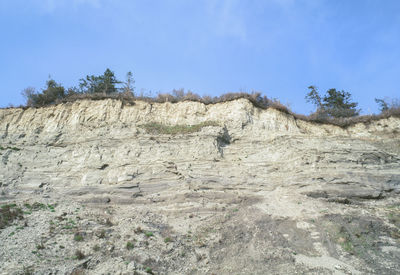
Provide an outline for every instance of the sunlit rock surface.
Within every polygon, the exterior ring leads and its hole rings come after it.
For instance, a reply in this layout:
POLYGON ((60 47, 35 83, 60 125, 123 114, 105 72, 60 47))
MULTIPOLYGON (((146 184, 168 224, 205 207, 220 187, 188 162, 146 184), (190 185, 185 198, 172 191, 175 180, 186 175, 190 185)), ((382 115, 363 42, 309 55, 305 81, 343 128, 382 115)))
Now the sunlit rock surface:
POLYGON ((0 203, 5 204, 15 203, 26 213, 0 231, 0 264, 5 275, 30 270, 39 274, 83 272, 89 274, 144 274, 151 272, 155 274, 290 274, 296 273, 333 274, 369 273, 396 274, 400 273, 400 118, 390 118, 341 128, 337 126, 306 122, 274 109, 261 110, 245 99, 210 105, 195 102, 165 103, 149 103, 138 101, 132 106, 112 99, 97 101, 85 100, 38 109, 0 109, 0 203), (143 125, 154 123, 171 126, 196 124, 214 122, 196 132, 172 135, 161 133, 148 133, 143 125), (83 234, 83 241, 74 241, 75 234, 83 234), (78 249, 86 256, 81 259, 74 254, 78 249), (35 202, 46 206, 29 209, 35 202), (133 248, 127 248, 127 242, 132 242, 133 248))

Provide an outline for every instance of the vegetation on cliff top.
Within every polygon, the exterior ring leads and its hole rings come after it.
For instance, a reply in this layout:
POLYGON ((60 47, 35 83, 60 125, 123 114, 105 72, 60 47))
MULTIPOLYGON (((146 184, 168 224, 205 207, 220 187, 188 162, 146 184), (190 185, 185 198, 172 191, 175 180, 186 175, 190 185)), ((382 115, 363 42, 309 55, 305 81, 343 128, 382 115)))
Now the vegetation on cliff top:
POLYGON ((200 96, 190 91, 185 92, 184 89, 174 90, 170 93, 160 93, 156 96, 135 95, 134 81, 132 73, 128 71, 125 82, 118 80, 109 68, 101 76, 88 75, 79 81, 79 88, 73 87, 67 89, 53 79, 49 79, 46 83, 46 87, 40 92, 31 87, 24 89, 22 93, 26 100, 26 106, 31 107, 40 107, 85 99, 100 100, 109 98, 121 100, 125 104, 129 104, 133 105, 135 100, 141 100, 152 103, 156 103, 190 101, 200 102, 204 104, 215 104, 244 98, 248 100, 255 106, 262 109, 273 108, 294 116, 295 118, 318 123, 327 123, 345 127, 360 122, 367 122, 392 116, 400 117, 400 103, 398 100, 381 99, 375 99, 376 103, 380 106, 380 115, 373 115, 359 116, 360 110, 356 108, 358 104, 351 101, 351 93, 334 89, 330 89, 322 97, 315 86, 309 86, 309 91, 304 99, 316 106, 316 111, 308 116, 293 113, 289 108, 276 99, 271 99, 258 92, 248 93, 229 93, 214 97, 208 96, 200 96))

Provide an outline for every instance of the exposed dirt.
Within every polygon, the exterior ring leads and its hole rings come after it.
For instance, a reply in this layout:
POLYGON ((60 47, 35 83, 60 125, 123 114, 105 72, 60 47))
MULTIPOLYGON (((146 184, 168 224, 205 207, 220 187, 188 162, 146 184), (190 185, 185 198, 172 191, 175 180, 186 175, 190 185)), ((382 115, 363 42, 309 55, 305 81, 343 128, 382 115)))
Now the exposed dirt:
MULTIPOLYGON (((100 203, 83 203, 75 199, 60 198, 57 194, 46 199, 32 196, 15 201, 15 208, 21 209, 23 217, 15 220, 0 231, 1 248, 0 257, 3 274, 65 274, 260 274, 363 274, 367 273, 396 274, 400 269, 400 203, 398 199, 392 198, 376 201, 360 201, 356 204, 343 204, 319 199, 307 198, 308 202, 297 200, 297 196, 306 196, 294 193, 287 208, 279 208, 283 215, 268 214, 260 205, 267 207, 271 203, 253 195, 239 195, 234 191, 188 191, 182 196, 176 197, 171 209, 171 193, 158 193, 136 198, 132 204, 100 203), (303 215, 289 212, 295 206, 303 215), (311 210, 308 203, 316 205, 311 210), (190 207, 199 202, 201 206, 190 207)), ((282 189, 270 192, 282 195, 282 189)))

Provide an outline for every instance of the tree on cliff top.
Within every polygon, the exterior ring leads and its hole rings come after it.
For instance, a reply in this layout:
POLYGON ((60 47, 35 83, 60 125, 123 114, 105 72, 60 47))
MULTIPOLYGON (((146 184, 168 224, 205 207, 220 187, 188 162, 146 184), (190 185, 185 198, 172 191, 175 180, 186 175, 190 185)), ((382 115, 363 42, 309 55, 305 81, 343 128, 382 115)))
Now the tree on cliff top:
POLYGON ((338 91, 335 89, 329 89, 323 97, 320 96, 315 86, 309 86, 310 91, 305 97, 307 101, 315 105, 317 108, 316 114, 321 114, 330 117, 351 117, 359 115, 359 110, 355 109, 359 103, 351 102, 351 94, 342 90, 343 91, 338 91))
POLYGON ((125 93, 129 94, 134 95, 134 91, 135 87, 134 86, 135 80, 134 80, 132 72, 129 71, 126 75, 126 80, 125 82, 121 82, 123 83, 123 87, 121 89, 123 93, 125 93))
POLYGON ((117 89, 116 84, 120 84, 121 82, 117 80, 114 74, 111 70, 107 68, 103 75, 97 76, 92 75, 88 75, 84 78, 80 79, 79 87, 81 92, 84 93, 97 93, 108 94, 117 93, 118 91, 118 87, 117 89))

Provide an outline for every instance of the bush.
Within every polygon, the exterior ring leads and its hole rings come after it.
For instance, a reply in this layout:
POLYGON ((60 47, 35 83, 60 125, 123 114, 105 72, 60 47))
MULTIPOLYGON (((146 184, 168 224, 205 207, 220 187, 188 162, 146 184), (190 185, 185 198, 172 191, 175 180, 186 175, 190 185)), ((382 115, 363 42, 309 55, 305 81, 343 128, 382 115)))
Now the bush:
POLYGON ((75 254, 74 258, 78 260, 81 260, 85 258, 86 257, 84 253, 80 250, 76 250, 74 254, 75 254))
POLYGON ((128 241, 126 244, 126 249, 128 250, 132 250, 134 248, 134 244, 132 242, 128 241))
POLYGON ((52 79, 49 79, 46 83, 46 87, 41 93, 37 93, 34 88, 30 87, 27 88, 22 91, 22 95, 26 98, 27 102, 27 106, 35 107, 48 105, 57 103, 61 101, 62 99, 66 97, 66 93, 65 88, 52 79))
POLYGON ((84 239, 82 234, 78 233, 75 233, 74 236, 74 240, 78 242, 84 241, 82 240, 84 239))
POLYGON ((14 220, 19 219, 23 219, 23 212, 20 208, 15 205, 17 204, 5 204, 0 207, 0 229, 2 229, 6 227, 11 224, 14 220))
POLYGON ((36 97, 37 93, 35 89, 36 88, 30 87, 26 87, 21 93, 21 94, 25 100, 27 106, 34 106, 34 98, 36 97))
POLYGON ((375 102, 379 105, 380 111, 383 114, 387 113, 398 114, 400 111, 400 99, 394 99, 386 98, 384 99, 375 99, 375 102))

